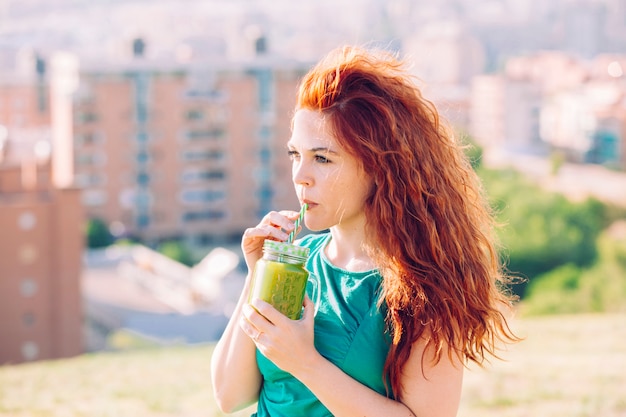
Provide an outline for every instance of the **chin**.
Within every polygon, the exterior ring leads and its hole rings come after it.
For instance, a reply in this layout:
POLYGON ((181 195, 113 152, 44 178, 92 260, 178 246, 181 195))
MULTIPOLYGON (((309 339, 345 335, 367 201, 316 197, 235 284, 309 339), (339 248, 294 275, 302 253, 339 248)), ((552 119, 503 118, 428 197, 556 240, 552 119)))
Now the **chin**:
POLYGON ((328 231, 331 225, 323 224, 310 223, 305 221, 305 225, 307 229, 314 233, 328 231))

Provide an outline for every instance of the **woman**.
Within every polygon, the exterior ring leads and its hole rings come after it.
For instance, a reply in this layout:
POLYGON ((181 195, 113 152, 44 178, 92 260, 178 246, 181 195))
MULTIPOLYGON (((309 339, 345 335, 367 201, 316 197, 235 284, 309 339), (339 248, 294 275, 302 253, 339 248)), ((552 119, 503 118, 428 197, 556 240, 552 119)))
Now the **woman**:
MULTIPOLYGON (((459 144, 440 123, 436 110, 420 93, 400 61, 388 54, 347 46, 333 51, 302 79, 287 152, 292 160, 292 178, 300 202, 309 204, 304 221, 309 230, 326 232, 306 236, 296 243, 311 248, 307 268, 319 282, 321 296, 317 306, 306 296, 301 320, 291 320, 260 299, 247 304, 250 273, 236 309, 212 357, 212 380, 220 409, 231 412, 258 401, 257 416, 403 416, 440 417, 456 415, 460 401, 463 370, 468 360, 481 363, 487 354, 494 354, 496 341, 515 341, 501 310, 512 301, 499 290, 506 278, 500 268, 492 234, 492 219, 478 181, 459 144)), ((244 232, 241 246, 250 272, 260 256, 264 239, 286 241, 298 213, 292 210, 268 213, 258 225, 244 232)))

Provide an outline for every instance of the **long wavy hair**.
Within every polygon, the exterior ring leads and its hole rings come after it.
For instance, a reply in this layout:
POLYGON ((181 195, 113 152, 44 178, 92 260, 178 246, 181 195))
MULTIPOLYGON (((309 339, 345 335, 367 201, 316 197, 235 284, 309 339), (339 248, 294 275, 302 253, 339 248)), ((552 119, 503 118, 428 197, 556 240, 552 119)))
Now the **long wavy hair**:
POLYGON ((404 62, 391 53, 357 47, 343 47, 332 51, 305 75, 299 87, 296 109, 309 109, 321 112, 341 145, 360 161, 374 184, 365 206, 368 241, 363 244, 379 268, 383 278, 382 300, 386 303, 387 324, 392 343, 385 364, 385 381, 391 385, 391 396, 401 393, 400 374, 415 341, 424 338, 428 347, 434 349, 436 363, 442 354, 455 355, 465 363, 470 360, 482 365, 488 354, 496 356, 497 342, 518 340, 508 326, 503 307, 511 306, 513 300, 506 288, 509 280, 500 261, 494 231, 495 223, 480 182, 464 152, 464 146, 441 121, 435 106, 424 98, 404 62))

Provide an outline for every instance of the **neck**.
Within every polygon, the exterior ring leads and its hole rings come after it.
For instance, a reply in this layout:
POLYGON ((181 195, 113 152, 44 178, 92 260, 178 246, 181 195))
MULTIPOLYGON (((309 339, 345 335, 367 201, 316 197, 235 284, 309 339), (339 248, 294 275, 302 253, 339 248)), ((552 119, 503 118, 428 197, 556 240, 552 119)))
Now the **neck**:
POLYGON ((330 230, 332 238, 325 250, 326 256, 331 263, 336 266, 343 269, 354 272, 360 272, 375 269, 375 266, 370 258, 364 250, 365 234, 363 227, 346 229, 338 225, 332 227, 330 230))

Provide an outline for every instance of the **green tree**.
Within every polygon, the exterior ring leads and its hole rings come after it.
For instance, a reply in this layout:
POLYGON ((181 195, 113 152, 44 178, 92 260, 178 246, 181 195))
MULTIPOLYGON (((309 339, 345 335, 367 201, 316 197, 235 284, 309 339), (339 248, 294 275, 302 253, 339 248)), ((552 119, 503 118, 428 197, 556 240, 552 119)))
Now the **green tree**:
MULTIPOLYGON (((481 169, 480 172, 499 220, 504 225, 500 230, 500 237, 504 249, 503 256, 510 271, 531 280, 556 268, 569 263, 579 268, 590 266, 597 258, 596 238, 606 225, 607 219, 604 205, 596 200, 588 200, 582 203, 575 203, 568 200, 562 195, 545 191, 523 178, 520 174, 510 171, 492 171, 481 169)), ((513 291, 523 297, 526 287, 526 282, 514 286, 513 291)))
POLYGON ((190 249, 185 245, 181 242, 177 240, 167 240, 158 245, 157 250, 160 253, 187 266, 191 266, 195 263, 190 249))
POLYGON ((564 314, 580 312, 583 308, 579 294, 583 270, 572 263, 568 263, 535 278, 529 282, 523 304, 523 309, 524 314, 534 315, 549 314, 564 314))
POLYGON ((475 170, 479 168, 482 164, 483 154, 483 148, 477 144, 473 137, 466 132, 462 131, 457 133, 461 141, 465 147, 464 151, 470 162, 472 166, 475 170))
POLYGON ((86 234, 87 246, 90 248, 99 248, 106 247, 110 245, 115 241, 114 237, 111 233, 105 221, 99 218, 92 218, 87 221, 86 230, 86 234))
POLYGON ((522 303, 522 314, 527 315, 575 313, 594 312, 626 312, 626 232, 614 233, 609 229, 600 234, 597 240, 598 254, 597 262, 588 268, 580 268, 572 264, 568 264, 557 268, 530 281, 525 298, 522 303))

